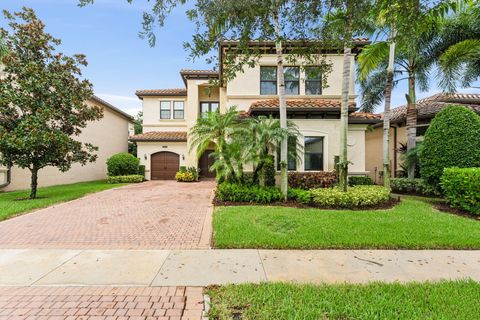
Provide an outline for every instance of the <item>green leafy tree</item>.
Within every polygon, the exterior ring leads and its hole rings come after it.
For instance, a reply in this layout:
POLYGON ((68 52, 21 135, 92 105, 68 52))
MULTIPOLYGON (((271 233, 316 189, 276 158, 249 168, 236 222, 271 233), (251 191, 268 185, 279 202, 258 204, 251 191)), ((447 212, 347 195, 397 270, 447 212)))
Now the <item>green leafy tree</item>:
POLYGON ((22 12, 12 13, 3 11, 11 31, 0 29, 0 37, 4 39, 9 53, 2 57, 5 75, 0 81, 0 149, 1 156, 0 163, 9 167, 14 165, 31 170, 31 200, 37 197, 38 171, 47 166, 53 166, 62 171, 68 171, 73 163, 85 164, 97 160, 94 151, 98 149, 89 143, 83 143, 74 139, 89 122, 100 119, 103 115, 99 108, 89 106, 84 102, 92 96, 92 85, 88 80, 81 80, 81 67, 88 65, 84 55, 78 54, 70 57, 56 51, 60 41, 44 31, 44 25, 37 17, 32 9, 24 8, 22 12))
POLYGON ((439 190, 439 184, 444 168, 455 167, 463 168, 470 167, 480 167, 480 117, 474 112, 462 106, 449 106, 440 111, 434 118, 426 132, 420 155, 420 173, 422 178, 431 186, 439 190))

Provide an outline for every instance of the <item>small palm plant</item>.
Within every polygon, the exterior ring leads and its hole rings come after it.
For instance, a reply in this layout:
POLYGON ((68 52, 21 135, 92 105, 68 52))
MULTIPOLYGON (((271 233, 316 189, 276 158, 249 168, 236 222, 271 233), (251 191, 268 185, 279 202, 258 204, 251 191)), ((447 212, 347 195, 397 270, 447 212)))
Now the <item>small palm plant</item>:
POLYGON ((243 130, 241 122, 239 120, 239 113, 235 107, 231 107, 226 113, 222 114, 218 111, 205 113, 197 121, 194 127, 192 127, 189 133, 191 140, 190 150, 196 149, 197 155, 200 156, 213 144, 214 150, 213 154, 216 164, 211 168, 216 170, 217 175, 217 179, 223 180, 232 178, 238 170, 234 168, 234 164, 232 160, 232 151, 231 141, 235 141, 235 138, 241 136, 243 130))

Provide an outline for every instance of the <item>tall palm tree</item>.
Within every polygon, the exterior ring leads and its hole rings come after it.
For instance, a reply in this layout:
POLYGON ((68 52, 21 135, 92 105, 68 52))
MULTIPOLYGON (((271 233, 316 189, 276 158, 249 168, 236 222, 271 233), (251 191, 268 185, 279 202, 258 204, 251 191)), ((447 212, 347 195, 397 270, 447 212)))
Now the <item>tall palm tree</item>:
POLYGON ((201 156, 210 145, 214 145, 214 150, 217 156, 218 161, 222 162, 226 168, 222 169, 217 165, 217 178, 221 178, 224 172, 236 172, 233 166, 229 152, 231 148, 229 150, 229 145, 231 141, 235 141, 235 138, 242 135, 242 127, 239 121, 239 114, 235 107, 231 107, 226 113, 222 114, 218 111, 205 113, 199 118, 194 126, 190 130, 189 135, 191 139, 190 150, 191 151, 196 148, 197 156, 201 156))
MULTIPOLYGON (((416 130, 417 120, 416 99, 417 87, 422 91, 426 91, 429 85, 428 80, 429 73, 434 63, 430 56, 430 46, 438 33, 438 20, 431 17, 439 13, 432 8, 427 8, 418 0, 403 0, 402 6, 401 20, 395 25, 398 32, 396 39, 396 53, 394 57, 394 64, 392 88, 396 86, 398 82, 404 80, 408 80, 408 91, 406 95, 407 105, 407 117, 406 121, 407 133, 407 149, 413 149, 416 145, 416 130)), ((366 112, 372 112, 379 103, 385 99, 385 82, 388 64, 390 49, 387 41, 380 41, 366 47, 359 56, 359 76, 361 88, 362 100, 361 109, 366 112)), ((408 177, 413 179, 415 172, 414 165, 408 168, 408 177)))

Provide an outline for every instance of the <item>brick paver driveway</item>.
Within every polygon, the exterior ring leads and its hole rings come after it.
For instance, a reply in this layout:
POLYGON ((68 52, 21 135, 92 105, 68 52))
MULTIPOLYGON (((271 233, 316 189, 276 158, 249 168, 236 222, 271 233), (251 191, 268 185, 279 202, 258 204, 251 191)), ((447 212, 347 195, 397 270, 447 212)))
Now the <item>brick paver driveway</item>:
POLYGON ((15 320, 115 320, 200 320, 202 316, 203 304, 202 288, 192 287, 82 287, 0 287, 0 319, 15 320))
POLYGON ((208 248, 210 230, 209 215, 214 186, 213 180, 197 183, 178 183, 174 181, 151 181, 136 185, 131 185, 94 194, 66 203, 57 205, 5 221, 0 223, 0 248, 69 248, 148 249, 189 249, 208 248))

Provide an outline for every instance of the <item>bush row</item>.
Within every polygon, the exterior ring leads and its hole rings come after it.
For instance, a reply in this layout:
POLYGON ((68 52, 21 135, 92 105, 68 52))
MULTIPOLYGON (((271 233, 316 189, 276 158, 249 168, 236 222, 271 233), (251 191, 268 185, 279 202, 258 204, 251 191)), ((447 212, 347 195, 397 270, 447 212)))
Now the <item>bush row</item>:
POLYGON ((316 188, 327 188, 332 186, 337 182, 336 176, 334 172, 309 172, 305 173, 299 172, 292 172, 288 174, 288 185, 292 188, 304 189, 306 190, 316 188))
POLYGON ((480 168, 446 168, 441 178, 441 185, 448 200, 452 206, 462 209, 477 215, 480 215, 480 168))
POLYGON ((336 187, 332 188, 324 188, 311 190, 312 200, 315 205, 326 207, 353 208, 375 206, 388 202, 390 198, 390 192, 388 189, 381 186, 356 186, 348 188, 347 192, 343 192, 340 188, 336 187))
POLYGON ((120 176, 108 176, 107 181, 107 183, 113 184, 122 183, 139 183, 143 181, 144 177, 145 176, 139 175, 122 175, 120 176))
POLYGON ((413 179, 405 178, 391 178, 391 186, 392 192, 399 193, 411 193, 421 195, 429 196, 438 195, 438 193, 433 187, 429 185, 422 179, 417 178, 413 179))
POLYGON ((278 201, 282 198, 282 193, 278 188, 274 187, 264 187, 253 185, 243 185, 224 182, 217 186, 216 195, 217 199, 222 201, 237 202, 247 202, 266 203, 278 201))
POLYGON ((348 179, 349 186, 362 185, 373 185, 374 183, 372 179, 368 176, 349 176, 348 179))
MULTIPOLYGON (((325 207, 348 208, 366 207, 380 205, 389 201, 390 197, 390 193, 388 189, 380 186, 364 186, 358 186, 350 187, 346 193, 341 191, 338 187, 313 189, 309 191, 301 189, 290 188, 288 191, 288 199, 303 204, 311 204, 315 206, 325 207)), ((223 183, 217 186, 216 195, 217 199, 222 201, 237 202, 264 203, 268 203, 282 200, 282 195, 280 189, 273 187, 265 187, 249 185, 243 185, 228 183, 223 183)))

